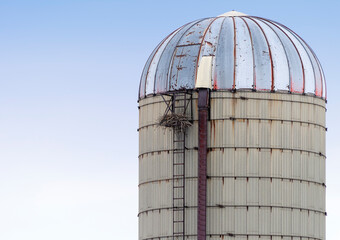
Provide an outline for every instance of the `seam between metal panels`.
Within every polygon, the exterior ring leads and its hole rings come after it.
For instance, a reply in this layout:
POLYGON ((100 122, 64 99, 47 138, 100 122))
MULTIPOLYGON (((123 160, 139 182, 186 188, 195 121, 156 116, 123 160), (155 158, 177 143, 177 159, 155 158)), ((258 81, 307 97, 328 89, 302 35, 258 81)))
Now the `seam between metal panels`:
MULTIPOLYGON (((326 110, 328 109, 323 105, 317 104, 318 103, 299 101, 290 100, 276 99, 259 98, 245 97, 222 97, 214 96, 216 97, 211 97, 209 98, 213 100, 216 99, 224 99, 249 100, 262 100, 273 101, 286 102, 297 103, 308 104, 320 107, 326 110)), ((156 101, 149 103, 144 104, 140 104, 138 108, 139 108, 150 105, 155 104, 163 103, 165 101, 161 100, 163 101, 156 101)), ((191 99, 193 100, 197 100, 196 96, 191 99)), ((319 97, 315 97, 311 96, 309 97, 320 99, 319 97)), ((276 93, 277 95, 277 92, 276 93)))
POLYGON ((239 17, 242 19, 246 26, 248 30, 250 38, 251 46, 252 50, 253 66, 253 84, 252 88, 255 89, 256 89, 256 80, 255 59, 254 49, 252 36, 251 31, 248 24, 244 19, 243 17, 239 17))
MULTIPOLYGON (((209 151, 220 150, 222 151, 222 149, 255 149, 262 150, 260 149, 274 150, 278 150, 297 151, 301 152, 312 153, 321 156, 326 157, 323 153, 319 152, 312 151, 308 150, 298 149, 287 148, 269 147, 265 147, 247 146, 248 147, 241 146, 243 147, 235 146, 224 146, 219 147, 209 147, 208 149, 209 151)), ((161 150, 157 150, 144 152, 138 155, 138 158, 143 156, 143 155, 159 153, 164 152, 169 152, 169 153, 177 149, 159 149, 161 150)), ((186 150, 196 150, 197 152, 197 148, 186 148, 186 150)))
POLYGON ((234 57, 234 62, 233 77, 233 84, 232 89, 235 90, 236 82, 236 25, 234 17, 231 17, 233 21, 234 33, 233 40, 234 38, 234 47, 233 51, 234 57))
MULTIPOLYGON (((238 97, 230 96, 211 96, 210 99, 233 99, 250 100, 248 99, 261 100, 275 101, 286 102, 291 102, 298 103, 311 104, 317 106, 319 106, 325 109, 327 108, 323 105, 317 104, 317 103, 301 101, 289 100, 282 99, 262 98, 248 97, 247 95, 246 97, 242 96, 238 97)), ((289 94, 276 91, 275 93, 267 92, 259 92, 262 94, 280 94, 298 96, 303 96, 303 98, 306 98, 319 99, 323 100, 323 98, 318 97, 314 95, 303 95, 296 93, 289 93, 289 94)), ((140 103, 139 108, 145 106, 157 103, 162 103, 165 101, 161 100, 163 101, 156 101, 148 103, 142 104, 139 102, 140 103)), ((232 91, 228 90, 220 90, 216 91, 212 91, 213 95, 215 95, 215 93, 225 93, 223 92, 233 93, 232 91)), ((247 93, 251 91, 240 91, 239 89, 238 93, 242 92, 247 93)), ((198 98, 193 96, 192 100, 197 100, 198 98)), ((153 97, 157 96, 161 96, 159 95, 161 94, 153 96, 153 97)))
MULTIPOLYGON (((287 61, 289 73, 289 84, 288 88, 290 92, 292 92, 291 89, 292 74, 291 71, 291 64, 289 60, 287 52, 285 46, 282 41, 278 34, 277 33, 267 22, 262 20, 262 18, 257 17, 257 20, 265 24, 266 25, 272 30, 279 40, 281 44, 283 49, 284 49, 284 51, 287 61)), ((268 22, 270 22, 269 20, 268 22)))
POLYGON ((258 26, 262 33, 266 41, 268 48, 269 54, 271 65, 271 78, 272 82, 271 87, 271 91, 274 91, 275 88, 274 83, 274 68, 272 56, 271 48, 267 37, 263 29, 255 20, 250 17, 245 16, 247 17, 246 18, 251 20, 252 21, 258 26))
MULTIPOLYGON (((210 121, 214 121, 215 120, 219 121, 230 120, 232 121, 237 120, 243 120, 264 121, 277 121, 295 123, 306 124, 310 125, 317 126, 324 129, 326 132, 327 128, 321 124, 304 121, 292 120, 278 119, 260 118, 245 118, 233 117, 229 117, 227 118, 211 118, 210 121)), ((159 126, 159 124, 157 123, 152 123, 154 124, 149 124, 141 126, 142 127, 137 128, 137 131, 139 131, 145 128, 147 128, 153 126, 159 126)), ((190 121, 196 122, 199 120, 195 119, 193 120, 190 121)))
POLYGON ((216 83, 217 88, 215 88, 215 78, 216 62, 216 53, 218 52, 218 48, 221 36, 222 29, 224 24, 226 20, 226 17, 224 17, 223 21, 222 21, 220 29, 218 34, 218 38, 216 44, 214 59, 212 69, 212 89, 218 89, 217 80, 216 83))
POLYGON ((305 71, 304 66, 300 53, 297 48, 295 44, 291 38, 279 27, 277 26, 275 22, 271 22, 271 24, 272 24, 278 28, 290 41, 293 45, 299 57, 301 64, 303 76, 303 86, 302 93, 305 93, 305 71))
MULTIPOLYGON (((316 106, 318 106, 325 109, 326 111, 326 107, 322 105, 312 102, 297 101, 293 100, 275 99, 260 98, 246 97, 228 97, 230 96, 224 97, 220 97, 216 96, 215 98, 214 96, 210 98, 213 100, 214 99, 229 99, 252 100, 264 100, 271 101, 288 102, 295 103, 310 104, 316 106)), ((310 96, 308 97, 314 98, 321 99, 318 97, 310 96)), ((278 92, 275 92, 275 94, 278 94, 278 92)), ((195 99, 197 98, 192 98, 195 99)), ((282 94, 284 94, 283 92, 282 94)))
MULTIPOLYGON (((210 19, 208 18, 204 18, 194 22, 182 35, 177 42, 176 46, 175 44, 175 49, 173 53, 171 58, 170 65, 172 67, 169 67, 167 78, 168 78, 166 82, 167 84, 166 88, 168 92, 169 91, 170 91, 171 82, 170 84, 171 77, 171 73, 173 68, 173 62, 176 52, 177 52, 178 44, 183 38, 184 36, 193 26, 202 22, 205 20, 210 19)), ((180 45, 183 46, 183 47, 188 45, 180 45)), ((176 80, 177 82, 177 79, 176 80)))
MULTIPOLYGON (((304 99, 306 97, 318 99, 325 101, 327 103, 326 99, 322 97, 319 97, 312 93, 308 93, 304 94, 292 92, 288 92, 288 90, 276 90, 274 93, 269 91, 259 91, 255 94, 280 94, 295 96, 303 96, 304 99)), ((214 94, 219 93, 226 93, 226 92, 235 94, 235 90, 229 89, 220 89, 216 90, 213 90, 210 92, 214 94)), ((250 89, 237 89, 237 93, 249 93, 254 92, 250 89)), ((152 97, 161 96, 161 95, 165 95, 169 92, 161 92, 163 93, 158 93, 153 95, 152 97)), ((147 96, 137 101, 139 102, 145 99, 150 99, 150 96, 147 96)), ((187 89, 187 91, 195 92, 198 90, 194 89, 187 89)), ((246 98, 251 99, 264 99, 266 98, 255 98, 249 97, 251 98, 246 97, 246 98)), ((268 100, 273 100, 282 101, 282 100, 276 99, 266 99, 268 100)), ((292 101, 295 102, 302 102, 300 101, 292 101)), ((285 101, 291 101, 289 100, 284 100, 285 101)), ((192 99, 198 99, 196 98, 198 97, 194 98, 192 99)), ((174 91, 169 91, 172 92, 174 91)), ((232 97, 235 98, 237 97, 232 97)))
POLYGON ((293 123, 308 124, 320 127, 326 130, 327 128, 321 124, 304 121, 294 120, 281 119, 263 118, 246 118, 234 117, 231 117, 227 118, 212 118, 209 120, 233 120, 231 121, 238 120, 245 120, 262 121, 275 121, 288 122, 293 123))
MULTIPOLYGON (((318 213, 326 215, 328 213, 325 211, 323 211, 315 209, 308 208, 304 208, 289 206, 269 205, 261 205, 257 204, 257 205, 246 204, 238 205, 234 204, 226 205, 221 204, 218 204, 214 205, 206 205, 207 208, 254 208, 268 208, 272 209, 272 208, 296 210, 305 211, 309 211, 318 213)), ((142 214, 154 211, 171 210, 174 208, 172 207, 168 206, 170 207, 155 208, 151 208, 140 212, 137 214, 138 218, 140 214, 142 214)), ((197 206, 185 206, 184 208, 186 209, 193 208, 197 208, 197 206)))
MULTIPOLYGON (((272 101, 287 102, 296 103, 309 104, 320 107, 326 110, 326 107, 322 105, 314 103, 308 102, 299 101, 287 100, 274 99, 258 98, 254 98, 246 97, 246 99, 241 97, 211 97, 210 99, 214 100, 215 99, 225 99, 248 100, 263 100, 272 101)), ((142 104, 140 104, 138 108, 144 107, 150 105, 162 103, 165 101, 154 101, 154 102, 142 104)), ((198 99, 193 97, 192 100, 196 100, 198 99)))
MULTIPOLYGON (((270 179, 281 180, 297 181, 301 183, 304 182, 308 183, 312 183, 316 185, 320 185, 326 187, 325 183, 307 180, 306 179, 290 178, 283 177, 265 176, 241 176, 237 175, 220 176, 216 176, 208 175, 207 178, 210 179, 222 179, 222 182, 225 178, 229 179, 228 178, 240 179, 238 178, 245 179, 257 179, 255 178, 262 179, 270 179)), ((164 179, 160 179, 142 182, 138 184, 138 187, 148 184, 165 182, 169 182, 177 178, 166 178, 164 179)), ((192 177, 186 177, 186 179, 191 180, 197 179, 199 177, 195 176, 190 176, 192 177)))
MULTIPOLYGON (((215 234, 209 234, 208 232, 207 236, 213 236, 222 237, 226 236, 231 237, 239 236, 250 237, 283 237, 294 238, 296 237, 300 239, 304 238, 310 240, 324 240, 320 238, 318 238, 302 235, 289 235, 271 234, 245 234, 239 233, 241 234, 235 233, 233 233, 229 232, 231 233, 215 234)), ((148 238, 143 238, 140 240, 152 240, 169 239, 173 237, 173 235, 168 235, 166 236, 160 236, 148 238)), ((193 234, 186 234, 183 236, 188 237, 197 237, 197 235, 193 234)))
POLYGON ((260 149, 278 150, 282 150, 294 151, 305 152, 314 154, 325 157, 326 159, 326 157, 323 153, 319 152, 312 151, 308 150, 299 149, 287 148, 267 147, 254 147, 256 146, 248 147, 250 146, 244 147, 229 147, 224 146, 220 147, 209 147, 208 150, 213 151, 217 149, 218 150, 234 148, 236 149, 234 150, 239 149, 255 149, 262 150, 260 149))
POLYGON ((200 45, 200 47, 198 53, 196 62, 195 77, 195 83, 194 83, 196 86, 197 76, 198 69, 200 58, 200 56, 203 44, 204 44, 205 38, 206 35, 208 31, 211 26, 217 19, 222 18, 220 17, 216 17, 216 19, 215 17, 207 27, 205 30, 203 36, 202 34, 202 39, 200 45))
MULTIPOLYGON (((318 238, 302 235, 293 235, 273 234, 246 234, 242 233, 238 234, 239 233, 235 233, 229 232, 231 233, 215 234, 209 234, 208 232, 207 236, 213 236, 222 237, 226 236, 231 237, 239 236, 250 237, 279 237, 284 238, 282 237, 294 238, 296 237, 300 239, 305 238, 303 239, 314 240, 322 240, 324 239, 318 238)), ((173 235, 168 235, 166 236, 160 236, 147 238, 143 238, 140 240, 153 240, 168 239, 172 239, 173 235)), ((197 237, 197 235, 193 234, 186 234, 183 236, 188 237, 197 237)))

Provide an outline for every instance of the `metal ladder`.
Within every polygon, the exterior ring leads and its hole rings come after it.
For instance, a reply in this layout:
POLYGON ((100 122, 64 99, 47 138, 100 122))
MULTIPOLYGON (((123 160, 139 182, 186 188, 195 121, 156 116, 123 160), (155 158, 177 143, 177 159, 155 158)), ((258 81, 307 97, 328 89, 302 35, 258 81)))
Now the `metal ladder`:
MULTIPOLYGON (((185 141, 186 136, 185 131, 175 131, 174 129, 173 134, 173 240, 184 240, 185 234, 185 148, 186 150, 185 141)), ((177 93, 173 95, 172 100, 172 112, 178 114, 186 114, 187 105, 187 93, 177 93)))
MULTIPOLYGON (((172 191, 173 199, 173 231, 172 240, 184 240, 185 236, 185 168, 185 152, 186 148, 185 144, 186 140, 186 135, 185 131, 177 131, 173 128, 173 162, 172 160, 173 168, 173 193, 172 191)), ((167 106, 165 110, 164 115, 165 117, 170 112, 173 114, 182 114, 188 116, 188 120, 192 121, 193 117, 192 95, 192 91, 178 91, 174 92, 170 92, 160 95, 167 106)))

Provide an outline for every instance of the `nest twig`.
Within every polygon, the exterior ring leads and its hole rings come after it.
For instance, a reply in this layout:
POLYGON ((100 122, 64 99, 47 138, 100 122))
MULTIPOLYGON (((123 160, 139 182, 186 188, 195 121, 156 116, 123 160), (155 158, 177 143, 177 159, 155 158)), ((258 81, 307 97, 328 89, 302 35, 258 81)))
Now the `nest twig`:
POLYGON ((171 113, 163 116, 159 119, 159 124, 160 126, 173 128, 175 131, 184 132, 186 128, 192 126, 192 124, 189 120, 188 117, 182 114, 171 113))

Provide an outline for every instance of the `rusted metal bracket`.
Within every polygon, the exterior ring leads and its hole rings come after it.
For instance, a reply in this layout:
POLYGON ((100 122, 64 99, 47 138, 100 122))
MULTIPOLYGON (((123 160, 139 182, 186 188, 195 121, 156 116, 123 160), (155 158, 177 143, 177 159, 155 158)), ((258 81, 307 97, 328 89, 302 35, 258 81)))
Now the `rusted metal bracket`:
POLYGON ((185 98, 186 100, 182 110, 183 114, 186 114, 190 106, 190 112, 191 116, 189 118, 192 122, 192 117, 193 113, 192 108, 192 91, 185 90, 185 91, 168 92, 160 95, 162 97, 163 101, 166 105, 167 106, 163 115, 167 115, 170 111, 171 112, 173 113, 175 108, 174 107, 176 101, 178 100, 182 100, 184 99, 179 99, 181 95, 182 96, 185 95, 185 98), (165 96, 171 97, 169 99, 165 99, 165 96), (188 97, 186 96, 189 95, 188 97))

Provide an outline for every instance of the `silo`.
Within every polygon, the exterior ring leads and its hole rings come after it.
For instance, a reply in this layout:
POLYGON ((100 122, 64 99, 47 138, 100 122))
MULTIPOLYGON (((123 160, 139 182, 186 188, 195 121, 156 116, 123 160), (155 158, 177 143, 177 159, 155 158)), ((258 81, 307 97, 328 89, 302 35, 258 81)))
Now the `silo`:
POLYGON ((320 64, 312 49, 293 31, 277 22, 232 11, 219 16, 197 20, 180 27, 164 39, 155 49, 147 61, 140 82, 139 99, 139 239, 187 239, 280 240, 314 240, 325 239, 325 137, 326 87, 324 75, 320 64))

